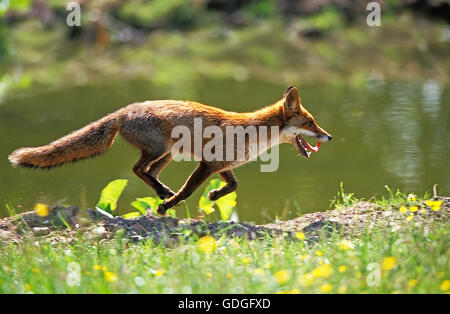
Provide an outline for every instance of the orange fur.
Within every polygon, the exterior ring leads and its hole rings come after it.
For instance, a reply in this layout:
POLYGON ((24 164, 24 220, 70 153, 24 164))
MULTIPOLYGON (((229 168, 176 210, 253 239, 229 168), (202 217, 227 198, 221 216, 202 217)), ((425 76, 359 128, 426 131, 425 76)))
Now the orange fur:
POLYGON ((61 165, 68 162, 72 162, 97 155, 108 149, 113 143, 119 127, 117 117, 112 115, 103 118, 67 135, 44 146, 27 148, 21 148, 14 151, 9 157, 10 162, 15 166, 19 166, 35 168, 49 168, 61 165))
MULTIPOLYGON (((280 142, 291 143, 299 149, 295 141, 299 133, 317 137, 320 141, 327 141, 332 138, 328 133, 319 127, 312 116, 302 105, 296 87, 289 87, 281 100, 271 105, 252 112, 242 113, 230 112, 196 102, 188 101, 162 100, 131 104, 105 117, 44 146, 18 149, 9 156, 10 162, 15 166, 38 168, 49 168, 97 155, 105 151, 113 144, 115 136, 119 132, 123 138, 141 151, 141 158, 133 168, 133 172, 156 191, 161 198, 167 199, 160 207, 159 212, 163 213, 169 208, 184 200, 212 174, 217 173, 224 179, 227 185, 210 193, 210 198, 215 200, 235 190, 238 184, 232 169, 247 162, 249 158, 248 150, 251 143, 246 139, 245 148, 234 147, 236 157, 238 149, 244 149, 246 160, 241 162, 231 161, 204 161, 200 155, 200 165, 176 194, 158 180, 159 173, 171 160, 171 148, 175 141, 171 136, 172 129, 180 125, 188 127, 193 137, 194 118, 202 118, 202 127, 219 126, 224 132, 227 126, 257 127, 266 125, 268 133, 267 137, 270 142, 270 127, 277 125, 280 129, 280 142)), ((208 140, 202 139, 203 147, 208 140)), ((193 149, 189 153, 194 154, 193 149)))

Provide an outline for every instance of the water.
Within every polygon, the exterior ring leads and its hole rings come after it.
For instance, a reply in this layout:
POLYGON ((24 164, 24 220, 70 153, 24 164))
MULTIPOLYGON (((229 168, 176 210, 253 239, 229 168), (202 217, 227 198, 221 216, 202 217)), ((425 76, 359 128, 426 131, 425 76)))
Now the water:
MULTIPOLYGON (((321 126, 334 136, 333 142, 323 144, 321 151, 307 160, 299 156, 292 146, 284 143, 280 149, 280 167, 275 173, 260 173, 258 163, 251 163, 239 168, 235 172, 239 180, 238 195, 238 212, 241 220, 260 222, 272 220, 276 217, 292 217, 296 211, 309 212, 328 209, 330 201, 336 194, 340 181, 344 182, 345 189, 366 198, 376 195, 386 195, 385 187, 421 194, 432 189, 432 184, 438 184, 440 194, 450 194, 450 180, 448 168, 450 159, 449 108, 449 87, 430 79, 421 84, 404 82, 387 82, 371 76, 364 87, 355 89, 310 83, 299 85, 303 103, 314 115, 321 126)), ((69 204, 92 208, 96 204, 100 191, 109 181, 119 178, 129 179, 129 183, 119 204, 119 209, 122 214, 132 207, 128 204, 137 197, 154 196, 154 192, 130 171, 139 156, 138 151, 118 137, 113 147, 102 156, 47 171, 12 168, 6 157, 17 147, 43 145, 134 101, 169 98, 182 99, 188 94, 190 99, 236 111, 248 111, 272 103, 282 96, 286 86, 267 83, 251 79, 243 82, 205 79, 189 83, 189 89, 168 89, 152 86, 146 81, 111 82, 98 85, 65 87, 57 90, 36 92, 23 96, 10 97, 0 105, 0 216, 7 216, 6 204, 18 211, 28 210, 37 202, 52 204, 69 204)), ((181 186, 195 166, 194 162, 172 163, 161 174, 162 181, 175 190, 181 186)), ((204 190, 203 185, 188 201, 189 208, 194 213, 200 194, 204 190)), ((185 216, 185 207, 179 206, 178 215, 185 216)))

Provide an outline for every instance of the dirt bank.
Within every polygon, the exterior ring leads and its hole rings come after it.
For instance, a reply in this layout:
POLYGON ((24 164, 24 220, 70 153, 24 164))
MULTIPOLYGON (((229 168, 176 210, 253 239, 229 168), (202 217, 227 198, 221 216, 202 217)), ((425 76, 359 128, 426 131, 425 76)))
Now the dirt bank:
POLYGON ((33 212, 29 212, 0 220, 0 241, 20 242, 24 239, 35 238, 41 238, 53 243, 69 243, 80 236, 92 241, 106 241, 118 236, 125 237, 133 241, 151 240, 157 243, 174 244, 181 238, 210 234, 215 236, 244 237, 253 240, 267 237, 282 236, 295 239, 297 232, 302 231, 306 236, 307 240, 314 241, 322 231, 326 234, 334 231, 341 232, 349 237, 356 236, 366 230, 381 227, 390 229, 394 232, 400 228, 405 227, 406 217, 413 215, 413 219, 408 223, 423 225, 426 229, 430 223, 437 220, 448 221, 450 214, 450 197, 439 197, 434 200, 441 200, 442 204, 439 210, 434 211, 423 202, 418 204, 418 209, 414 212, 402 213, 397 206, 390 206, 386 208, 367 202, 359 202, 351 206, 328 211, 306 214, 291 220, 263 225, 252 225, 244 223, 230 222, 217 222, 209 223, 203 220, 194 220, 178 219, 170 217, 143 216, 135 219, 126 219, 122 217, 109 217, 92 210, 82 210, 75 206, 71 207, 53 207, 47 216, 42 217, 33 212))

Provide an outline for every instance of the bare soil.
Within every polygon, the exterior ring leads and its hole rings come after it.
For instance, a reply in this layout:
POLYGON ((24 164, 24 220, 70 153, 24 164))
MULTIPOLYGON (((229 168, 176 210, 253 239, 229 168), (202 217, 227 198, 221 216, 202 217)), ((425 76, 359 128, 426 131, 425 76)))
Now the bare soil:
MULTIPOLYGON (((302 231, 306 236, 307 241, 315 241, 321 233, 327 235, 333 232, 340 232, 347 236, 352 237, 374 228, 384 227, 395 231, 405 226, 404 220, 407 215, 399 212, 398 208, 391 207, 385 208, 369 202, 359 202, 351 206, 340 208, 324 212, 318 212, 303 215, 291 220, 277 222, 264 225, 254 225, 237 222, 216 222, 210 223, 203 220, 190 220, 147 215, 134 219, 126 219, 122 217, 109 217, 93 210, 82 210, 76 206, 68 207, 57 206, 52 208, 48 216, 41 217, 32 211, 6 218, 0 219, 0 241, 19 242, 25 239, 43 239, 52 243, 70 243, 81 236, 87 240, 94 241, 107 241, 119 236, 135 241, 152 241, 169 245, 177 243, 180 238, 186 239, 195 235, 199 236, 210 234, 215 236, 240 237, 252 240, 261 239, 268 237, 281 236, 295 239, 297 232, 302 231)), ((450 197, 437 197, 443 201, 440 211, 434 211, 427 207, 425 203, 419 204, 419 210, 414 213, 414 224, 420 224, 427 228, 431 222, 438 220, 448 221, 450 214, 450 197)))

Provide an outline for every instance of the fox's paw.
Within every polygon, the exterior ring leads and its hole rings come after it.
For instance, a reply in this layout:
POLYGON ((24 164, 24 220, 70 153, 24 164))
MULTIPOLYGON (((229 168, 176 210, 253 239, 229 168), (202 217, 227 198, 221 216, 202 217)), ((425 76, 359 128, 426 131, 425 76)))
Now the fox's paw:
POLYGON ((211 201, 215 201, 221 197, 220 193, 218 192, 220 191, 218 188, 217 190, 213 190, 208 193, 208 197, 211 201))
POLYGON ((158 206, 157 213, 160 215, 165 215, 168 208, 166 205, 165 201, 164 203, 162 203, 158 206))

